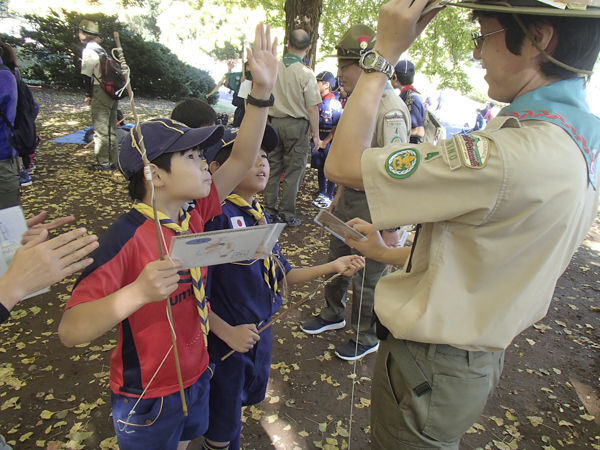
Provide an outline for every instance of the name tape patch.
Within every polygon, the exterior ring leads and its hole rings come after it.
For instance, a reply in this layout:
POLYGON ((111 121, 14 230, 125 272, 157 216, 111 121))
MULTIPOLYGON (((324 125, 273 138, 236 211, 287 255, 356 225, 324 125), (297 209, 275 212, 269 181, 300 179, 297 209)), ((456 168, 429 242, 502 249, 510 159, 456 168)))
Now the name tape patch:
POLYGON ((385 165, 386 170, 391 177, 400 179, 409 177, 411 175, 416 171, 421 159, 419 151, 413 148, 405 148, 391 153, 386 160, 385 165))
POLYGON ((459 169, 462 165, 460 158, 458 154, 457 148, 454 142, 454 138, 450 140, 446 141, 443 147, 445 151, 447 157, 447 161, 450 168, 450 170, 455 170, 459 169))

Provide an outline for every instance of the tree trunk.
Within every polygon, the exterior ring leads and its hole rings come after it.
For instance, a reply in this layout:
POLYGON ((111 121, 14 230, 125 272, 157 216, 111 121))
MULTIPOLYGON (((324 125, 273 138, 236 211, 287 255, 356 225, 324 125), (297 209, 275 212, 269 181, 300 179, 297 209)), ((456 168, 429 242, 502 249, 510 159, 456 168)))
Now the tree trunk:
POLYGON ((286 14, 286 21, 285 42, 287 43, 290 33, 297 29, 303 29, 308 32, 311 37, 311 48, 307 56, 310 62, 310 67, 314 69, 316 58, 316 50, 319 37, 318 29, 323 5, 321 0, 286 0, 284 9, 286 14))

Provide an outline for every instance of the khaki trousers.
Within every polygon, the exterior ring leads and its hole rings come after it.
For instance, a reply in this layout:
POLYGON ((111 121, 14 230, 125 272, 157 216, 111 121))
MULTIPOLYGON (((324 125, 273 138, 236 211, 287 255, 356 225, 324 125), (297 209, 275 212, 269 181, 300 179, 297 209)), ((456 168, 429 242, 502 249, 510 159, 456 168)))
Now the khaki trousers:
POLYGON ((376 360, 372 382, 372 412, 371 421, 373 450, 418 450, 431 449, 458 450, 461 436, 477 421, 498 382, 503 366, 504 351, 492 352, 465 352, 461 355, 447 353, 448 346, 440 346, 404 341, 414 360, 431 386, 431 390, 419 397, 410 389, 404 374, 392 353, 392 346, 401 343, 390 335, 386 340, 381 341, 376 360))
POLYGON ((264 192, 265 196, 266 210, 269 214, 274 215, 278 213, 287 221, 295 217, 297 194, 304 176, 308 156, 310 152, 309 135, 309 122, 305 119, 300 119, 289 117, 283 118, 271 118, 271 124, 278 134, 279 138, 279 143, 276 149, 269 153, 268 158, 270 166, 270 176, 264 192), (277 204, 281 176, 285 172, 283 183, 281 201, 277 204))
POLYGON ((118 141, 116 131, 118 101, 114 100, 107 94, 103 91, 99 85, 95 85, 93 89, 93 93, 91 106, 92 120, 94 131, 94 142, 96 159, 99 164, 109 164, 118 163, 118 141))
POLYGON ((16 206, 21 204, 20 195, 20 171, 18 157, 0 161, 0 209, 16 206))
MULTIPOLYGON (((354 331, 353 339, 356 339, 356 331, 359 330, 358 339, 359 344, 373 346, 378 342, 375 331, 375 326, 371 324, 373 315, 374 295, 375 286, 386 270, 388 265, 367 259, 365 263, 365 268, 355 274, 352 278, 346 277, 339 277, 325 286, 325 293, 326 307, 321 310, 320 317, 331 322, 337 322, 343 320, 345 315, 347 291, 352 281, 352 292, 353 290, 351 323, 354 331), (360 308, 360 324, 359 321, 359 304, 360 308)), ((345 187, 334 213, 335 216, 345 222, 357 217, 371 223, 371 218, 365 192, 345 187)), ((360 253, 347 245, 342 241, 332 236, 330 239, 329 256, 328 262, 343 256, 360 253)))

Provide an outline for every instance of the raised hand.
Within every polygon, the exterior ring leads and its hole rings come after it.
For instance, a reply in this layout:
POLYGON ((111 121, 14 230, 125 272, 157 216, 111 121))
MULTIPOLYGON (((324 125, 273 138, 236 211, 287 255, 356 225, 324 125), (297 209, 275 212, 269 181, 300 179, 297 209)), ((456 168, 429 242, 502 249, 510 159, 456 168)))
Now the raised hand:
POLYGON ((252 51, 248 46, 247 50, 249 67, 252 75, 254 86, 266 89, 270 92, 273 88, 277 75, 277 37, 271 43, 270 29, 269 25, 265 26, 262 22, 256 28, 254 46, 252 51))
POLYGON ((396 64, 402 53, 406 51, 435 16, 442 9, 436 9, 421 17, 422 12, 426 6, 429 0, 392 0, 380 7, 377 30, 377 40, 374 49, 378 51, 392 64, 396 64))

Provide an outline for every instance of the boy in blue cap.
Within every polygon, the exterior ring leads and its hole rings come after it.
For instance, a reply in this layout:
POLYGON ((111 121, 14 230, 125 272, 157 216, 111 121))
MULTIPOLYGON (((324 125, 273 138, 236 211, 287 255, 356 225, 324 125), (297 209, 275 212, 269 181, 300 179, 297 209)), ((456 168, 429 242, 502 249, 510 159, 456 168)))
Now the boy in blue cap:
MULTIPOLYGON (((255 79, 245 119, 239 131, 241 139, 221 172, 212 179, 201 151, 220 140, 223 134, 222 126, 192 129, 170 119, 157 119, 141 125, 150 166, 144 167, 140 142, 134 129, 122 146, 119 163, 129 186, 130 195, 136 202, 132 210, 119 218, 102 236, 92 264, 83 273, 77 283, 59 326, 59 336, 65 345, 70 346, 93 340, 118 325, 119 341, 112 355, 110 380, 113 420, 120 449, 185 449, 190 441, 204 434, 208 426, 208 394, 210 374, 207 344, 209 310, 204 291, 207 268, 194 268, 180 272, 181 261, 159 260, 152 205, 154 200, 159 213, 163 246, 174 235, 186 232, 202 232, 206 221, 221 213, 220 203, 243 178, 256 160, 261 138, 253 131, 265 127, 271 93, 277 75, 276 40, 271 45, 270 30, 261 24, 256 29, 254 52, 248 50, 248 59, 255 79), (171 329, 176 333, 180 360, 181 378, 177 374, 170 337, 171 329), (181 379, 190 414, 184 417, 177 379, 181 379), (163 300, 168 297, 172 307, 172 318, 168 318, 163 300)), ((233 328, 211 313, 211 329, 238 351, 244 351, 255 339, 254 333, 243 327, 233 328)))
MULTIPOLYGON (((349 255, 319 266, 297 269, 292 268, 275 244, 272 257, 264 260, 250 260, 210 267, 208 289, 212 310, 232 327, 245 327, 255 333, 279 311, 282 301, 278 286, 285 276, 288 284, 302 284, 323 275, 340 272, 346 268, 345 276, 350 276, 364 266, 363 258, 357 255, 349 255)), ((272 347, 272 332, 270 327, 255 337, 256 343, 245 353, 235 353, 221 362, 222 357, 231 351, 231 346, 220 337, 210 334, 209 341, 210 362, 214 364, 217 375, 211 380, 209 429, 205 434, 204 450, 240 449, 241 407, 261 402, 265 396, 270 370, 272 347)), ((206 226, 207 230, 235 229, 267 224, 268 219, 254 195, 264 189, 269 177, 268 153, 277 147, 278 138, 274 129, 267 124, 260 152, 254 166, 222 205, 222 214, 213 218, 206 226)), ((210 166, 212 172, 217 174, 226 166, 236 134, 229 129, 223 140, 223 145, 210 166)))
POLYGON ((425 122, 425 108, 420 94, 413 85, 415 73, 415 68, 413 62, 406 60, 400 60, 395 67, 395 76, 391 81, 393 87, 401 90, 400 97, 405 103, 411 115, 411 132, 410 143, 422 143, 425 135, 424 120, 425 122))
POLYGON ((342 112, 342 106, 332 91, 335 90, 336 80, 331 72, 321 72, 316 78, 320 93, 322 98, 322 102, 319 106, 319 131, 321 142, 317 149, 311 141, 311 167, 318 170, 318 175, 319 195, 312 203, 319 208, 328 208, 333 199, 333 192, 336 184, 327 180, 324 173, 324 167, 328 152, 338 123, 342 112))

